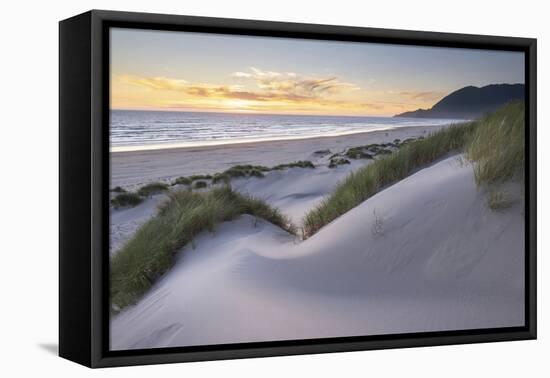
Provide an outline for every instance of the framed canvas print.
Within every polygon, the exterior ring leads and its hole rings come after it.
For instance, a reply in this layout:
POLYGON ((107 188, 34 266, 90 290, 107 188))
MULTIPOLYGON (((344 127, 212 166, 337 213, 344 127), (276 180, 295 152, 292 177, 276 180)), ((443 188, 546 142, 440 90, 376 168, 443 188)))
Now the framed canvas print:
POLYGON ((532 39, 101 11, 92 11, 60 22, 60 356, 93 367, 529 339, 536 338, 536 166, 536 41, 532 39))

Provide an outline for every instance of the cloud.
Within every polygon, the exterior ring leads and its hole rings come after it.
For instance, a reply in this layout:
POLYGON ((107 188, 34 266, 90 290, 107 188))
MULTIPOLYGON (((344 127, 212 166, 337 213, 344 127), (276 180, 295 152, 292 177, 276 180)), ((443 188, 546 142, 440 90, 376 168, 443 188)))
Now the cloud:
POLYGON ((259 89, 272 93, 276 93, 280 95, 297 96, 307 98, 317 98, 360 89, 355 84, 344 82, 335 77, 316 77, 304 76, 291 72, 286 72, 264 71, 255 67, 250 67, 250 72, 236 72, 231 76, 239 78, 252 79, 259 89))
POLYGON ((445 93, 437 91, 401 91, 403 92, 399 92, 399 95, 406 97, 409 99, 414 100, 429 101, 433 101, 441 99, 445 94, 445 93))
POLYGON ((176 90, 181 87, 186 85, 188 83, 184 80, 178 80, 161 77, 142 78, 133 76, 126 75, 121 77, 122 81, 131 83, 159 90, 176 90))
POLYGON ((250 67, 250 72, 234 72, 231 76, 237 79, 252 80, 252 85, 247 86, 255 89, 247 89, 242 85, 221 85, 205 83, 193 83, 186 80, 163 77, 141 77, 126 75, 119 77, 122 82, 139 86, 154 90, 178 92, 192 97, 201 98, 234 99, 264 102, 270 101, 291 102, 317 102, 321 100, 329 100, 332 96, 359 89, 356 85, 342 81, 335 77, 319 77, 301 76, 292 72, 263 71, 254 67, 250 67))
POLYGON ((234 99, 257 101, 265 101, 276 100, 301 101, 311 99, 311 97, 302 95, 295 93, 287 93, 275 91, 250 91, 244 90, 242 85, 215 85, 204 83, 191 83, 185 80, 160 77, 143 78, 129 75, 119 77, 122 82, 139 86, 154 90, 162 90, 183 93, 189 96, 201 98, 211 98, 234 99))
POLYGON ((244 72, 234 72, 232 75, 232 77, 239 78, 248 78, 252 77, 252 74, 244 72))

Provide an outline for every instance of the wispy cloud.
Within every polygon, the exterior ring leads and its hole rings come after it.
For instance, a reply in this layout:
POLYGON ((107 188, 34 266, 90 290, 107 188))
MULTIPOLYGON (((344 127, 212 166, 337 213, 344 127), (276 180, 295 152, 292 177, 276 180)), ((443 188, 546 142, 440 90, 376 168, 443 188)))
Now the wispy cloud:
POLYGON ((403 96, 409 99, 415 100, 426 101, 431 101, 438 100, 445 96, 445 93, 437 91, 401 91, 403 92, 399 92, 399 95, 403 96))
POLYGON ((173 91, 196 97, 234 99, 264 102, 268 101, 309 102, 322 99, 327 100, 332 96, 346 92, 358 90, 358 86, 340 80, 336 77, 315 77, 303 76, 290 72, 263 71, 252 66, 249 72, 234 72, 231 76, 238 79, 252 81, 251 89, 244 89, 243 85, 238 84, 232 85, 221 85, 205 83, 196 83, 185 80, 165 77, 140 77, 129 75, 125 75, 118 77, 122 82, 139 86, 154 90, 173 91))
POLYGON ((264 71, 255 67, 250 67, 250 72, 236 72, 231 75, 236 78, 253 80, 258 88, 271 93, 275 93, 281 95, 297 96, 305 98, 317 98, 321 97, 359 89, 358 85, 340 80, 337 76, 324 77, 300 75, 292 72, 286 72, 264 71))

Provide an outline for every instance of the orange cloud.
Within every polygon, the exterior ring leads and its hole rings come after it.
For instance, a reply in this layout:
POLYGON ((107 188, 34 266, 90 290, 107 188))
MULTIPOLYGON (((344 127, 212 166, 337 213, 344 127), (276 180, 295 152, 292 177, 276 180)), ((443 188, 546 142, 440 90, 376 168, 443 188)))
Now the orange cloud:
POLYGON ((350 90, 357 90, 358 87, 350 83, 339 81, 336 77, 322 78, 303 78, 293 73, 279 73, 271 71, 264 72, 252 67, 252 73, 236 72, 231 76, 239 78, 253 79, 258 90, 244 90, 241 85, 217 85, 202 83, 191 83, 186 80, 163 77, 140 77, 125 75, 119 78, 122 82, 135 85, 154 90, 171 91, 179 92, 194 97, 236 99, 258 101, 270 101, 274 100, 296 102, 301 102, 324 98, 350 90))
POLYGON ((438 100, 445 96, 445 93, 436 91, 401 91, 403 92, 399 92, 399 95, 406 97, 413 100, 429 101, 433 101, 438 100))

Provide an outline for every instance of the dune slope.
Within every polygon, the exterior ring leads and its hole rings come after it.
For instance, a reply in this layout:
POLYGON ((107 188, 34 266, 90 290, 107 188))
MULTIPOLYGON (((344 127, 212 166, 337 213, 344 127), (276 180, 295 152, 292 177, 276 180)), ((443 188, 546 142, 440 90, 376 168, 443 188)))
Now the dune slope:
POLYGON ((232 185, 234 190, 263 200, 270 205, 278 209, 287 216, 296 224, 301 224, 303 218, 308 211, 320 203, 322 199, 333 191, 339 182, 352 172, 372 162, 373 160, 352 160, 348 164, 329 169, 326 164, 318 165, 315 169, 299 168, 292 168, 285 170, 268 172, 263 179, 250 178, 233 180, 232 185))
POLYGON ((128 349, 360 335, 514 326, 523 325, 524 240, 522 206, 518 204, 504 211, 496 212, 488 209, 484 192, 476 187, 472 167, 451 157, 422 170, 377 194, 322 229, 310 239, 299 243, 282 230, 266 222, 247 216, 222 224, 214 234, 204 233, 181 256, 181 260, 135 305, 114 317, 111 322, 111 349, 128 349))

